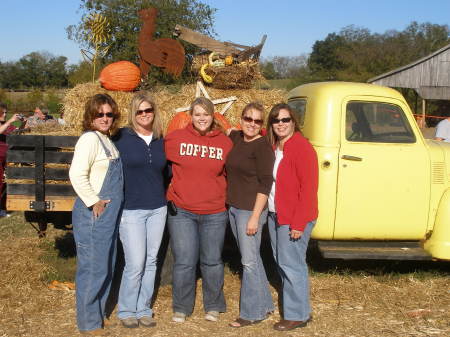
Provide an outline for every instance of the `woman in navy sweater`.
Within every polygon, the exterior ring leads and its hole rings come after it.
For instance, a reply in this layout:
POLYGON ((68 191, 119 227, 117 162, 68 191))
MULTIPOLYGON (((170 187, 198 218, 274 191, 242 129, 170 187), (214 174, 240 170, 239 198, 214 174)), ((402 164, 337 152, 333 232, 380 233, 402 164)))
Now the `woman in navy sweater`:
POLYGON ((165 225, 167 211, 164 182, 164 174, 166 166, 166 157, 164 151, 164 142, 162 136, 162 125, 160 117, 153 99, 144 92, 140 92, 133 97, 128 118, 129 127, 121 129, 115 140, 115 144, 119 151, 123 162, 124 180, 124 205, 119 232, 125 255, 125 266, 120 287, 118 309, 118 316, 124 326, 128 328, 134 328, 140 326, 151 327, 156 325, 150 305, 154 287, 154 283, 157 266, 157 255, 160 247, 165 225))

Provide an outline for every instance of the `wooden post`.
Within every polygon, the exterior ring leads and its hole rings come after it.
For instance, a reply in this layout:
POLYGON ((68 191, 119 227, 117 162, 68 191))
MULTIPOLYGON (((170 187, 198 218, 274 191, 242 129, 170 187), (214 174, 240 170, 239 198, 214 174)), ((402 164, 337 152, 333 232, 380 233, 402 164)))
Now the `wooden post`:
POLYGON ((426 124, 425 118, 426 114, 426 100, 424 99, 422 99, 422 125, 418 125, 422 128, 424 128, 426 124))

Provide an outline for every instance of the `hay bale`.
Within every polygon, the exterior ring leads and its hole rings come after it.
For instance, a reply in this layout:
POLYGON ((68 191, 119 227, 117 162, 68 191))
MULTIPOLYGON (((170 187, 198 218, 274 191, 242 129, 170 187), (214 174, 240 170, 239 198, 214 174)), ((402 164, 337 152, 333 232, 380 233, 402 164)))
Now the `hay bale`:
POLYGON ((263 80, 264 78, 260 71, 258 62, 253 62, 249 61, 222 67, 207 67, 205 72, 213 78, 213 81, 210 85, 215 88, 220 89, 248 89, 252 88, 257 80, 263 80))
MULTIPOLYGON (((67 125, 61 128, 67 134, 81 134, 84 109, 85 102, 93 95, 99 93, 109 93, 117 103, 121 114, 119 125, 124 127, 127 123, 127 116, 131 99, 134 94, 129 92, 111 91, 101 88, 99 84, 86 83, 78 85, 72 89, 68 90, 63 100, 64 108, 64 118, 67 125)), ((258 101, 268 110, 275 104, 284 101, 285 91, 279 90, 273 90, 251 89, 243 90, 239 89, 225 90, 213 88, 207 88, 211 99, 218 99, 232 96, 236 96, 237 100, 226 113, 225 116, 231 124, 236 124, 239 120, 242 109, 247 104, 254 101, 258 101)), ((149 92, 154 98, 159 110, 161 114, 164 130, 166 130, 169 123, 175 114, 175 109, 182 107, 189 106, 195 97, 195 84, 183 85, 178 92, 174 93, 170 92, 165 88, 160 88, 149 92)), ((216 111, 220 111, 224 104, 216 105, 216 111)))

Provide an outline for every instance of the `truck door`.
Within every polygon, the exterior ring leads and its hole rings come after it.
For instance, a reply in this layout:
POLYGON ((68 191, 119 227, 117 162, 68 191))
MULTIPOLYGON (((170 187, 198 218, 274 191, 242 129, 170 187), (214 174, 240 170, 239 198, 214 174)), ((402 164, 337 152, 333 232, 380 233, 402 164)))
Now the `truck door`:
POLYGON ((413 240, 423 238, 426 229, 429 205, 430 185, 429 158, 421 136, 414 133, 419 131, 416 126, 411 127, 410 123, 415 123, 412 116, 407 117, 405 113, 407 109, 401 101, 385 99, 381 102, 372 99, 355 97, 345 101, 342 107, 341 144, 339 160, 336 216, 334 235, 334 239, 353 239, 380 240, 384 239, 413 240))

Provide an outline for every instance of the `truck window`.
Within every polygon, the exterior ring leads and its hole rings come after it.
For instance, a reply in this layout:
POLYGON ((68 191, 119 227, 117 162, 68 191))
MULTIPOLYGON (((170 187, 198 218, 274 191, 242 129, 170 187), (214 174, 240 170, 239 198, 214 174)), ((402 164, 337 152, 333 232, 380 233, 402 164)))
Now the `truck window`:
POLYGON ((414 143, 416 140, 415 136, 404 113, 400 107, 392 104, 375 102, 352 101, 347 104, 346 113, 346 139, 350 141, 361 142, 392 143, 414 143))
POLYGON ((296 115, 298 124, 299 124, 299 127, 303 127, 304 123, 306 108, 306 99, 293 99, 295 100, 290 100, 288 103, 289 105, 293 110, 296 115))

